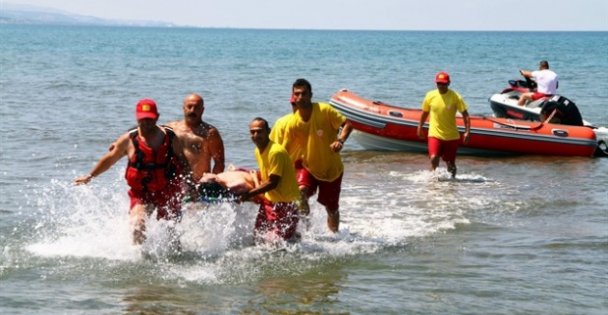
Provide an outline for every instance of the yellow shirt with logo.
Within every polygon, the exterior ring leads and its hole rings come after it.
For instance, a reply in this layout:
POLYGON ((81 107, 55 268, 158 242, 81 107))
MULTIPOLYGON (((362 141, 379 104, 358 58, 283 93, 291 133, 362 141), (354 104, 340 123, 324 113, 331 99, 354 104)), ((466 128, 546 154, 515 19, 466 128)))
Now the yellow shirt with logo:
POLYGON ((294 142, 298 145, 303 145, 302 157, 303 165, 314 177, 320 180, 330 182, 335 180, 342 174, 344 169, 341 158, 340 153, 331 151, 330 145, 337 140, 338 132, 341 126, 346 120, 342 114, 326 103, 312 103, 312 115, 308 121, 303 121, 298 111, 293 114, 287 123, 284 136, 290 148, 294 142))
POLYGON ((450 89, 445 94, 441 94, 437 89, 428 92, 425 97, 422 103, 422 110, 426 112, 430 112, 429 125, 429 132, 428 136, 448 141, 452 140, 456 140, 461 137, 456 124, 456 111, 463 113, 468 107, 460 95, 456 92, 450 89))
POLYGON ((263 152, 259 152, 258 148, 255 149, 255 155, 261 175, 262 182, 268 182, 270 175, 277 175, 281 177, 278 186, 274 189, 265 193, 265 198, 274 203, 281 202, 291 202, 299 200, 300 194, 296 178, 294 165, 287 152, 282 146, 270 140, 263 152))
POLYGON ((278 118, 272 127, 271 132, 269 138, 274 142, 283 146, 288 153, 292 161, 294 162, 302 159, 302 152, 305 145, 303 139, 291 139, 289 142, 285 136, 285 130, 288 123, 294 114, 291 113, 278 118))

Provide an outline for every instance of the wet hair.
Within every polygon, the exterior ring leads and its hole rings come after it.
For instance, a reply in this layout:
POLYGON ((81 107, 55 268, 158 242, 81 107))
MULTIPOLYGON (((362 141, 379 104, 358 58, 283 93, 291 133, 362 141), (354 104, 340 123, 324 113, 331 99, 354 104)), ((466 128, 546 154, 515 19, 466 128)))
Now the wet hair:
POLYGON ((307 88, 310 93, 312 93, 312 88, 310 83, 308 80, 301 78, 299 78, 293 83, 292 88, 304 86, 307 88))
POLYGON ((545 69, 549 69, 549 64, 547 60, 543 60, 541 61, 540 62, 540 66, 545 69))
POLYGON ((270 130, 270 126, 267 120, 261 117, 254 117, 256 118, 252 119, 252 123, 254 121, 259 121, 263 122, 264 126, 265 126, 266 130, 270 130))
POLYGON ((230 200, 235 198, 234 194, 225 187, 218 183, 214 181, 205 182, 200 184, 197 189, 199 193, 202 200, 205 201, 209 201, 209 200, 213 201, 217 200, 222 199, 230 200))

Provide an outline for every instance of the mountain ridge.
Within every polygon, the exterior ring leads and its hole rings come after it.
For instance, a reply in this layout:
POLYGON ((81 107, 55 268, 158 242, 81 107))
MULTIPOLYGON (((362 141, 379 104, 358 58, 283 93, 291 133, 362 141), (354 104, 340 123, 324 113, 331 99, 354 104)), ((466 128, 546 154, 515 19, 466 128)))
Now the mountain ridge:
POLYGON ((6 3, 0 7, 0 24, 23 24, 46 25, 87 25, 91 26, 95 25, 104 26, 128 26, 151 27, 173 27, 178 26, 172 23, 161 21, 139 20, 125 20, 107 19, 93 16, 81 15, 53 8, 27 5, 18 5, 6 3))

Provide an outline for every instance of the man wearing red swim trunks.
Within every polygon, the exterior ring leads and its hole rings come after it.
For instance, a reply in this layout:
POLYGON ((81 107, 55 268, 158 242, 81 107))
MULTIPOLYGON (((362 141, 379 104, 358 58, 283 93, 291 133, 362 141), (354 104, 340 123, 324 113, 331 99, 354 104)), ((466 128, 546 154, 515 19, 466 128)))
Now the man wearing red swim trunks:
POLYGON ((265 119, 258 117, 252 120, 249 126, 252 142, 256 145, 255 154, 260 173, 260 185, 241 196, 241 200, 244 201, 263 193, 255 225, 254 235, 257 240, 266 241, 280 239, 288 240, 294 237, 299 219, 298 212, 298 201, 300 196, 294 164, 286 150, 280 145, 269 139, 270 127, 265 119))
POLYGON ((536 91, 532 92, 522 93, 518 102, 518 105, 521 106, 525 105, 527 101, 537 100, 541 98, 551 96, 557 93, 558 83, 558 77, 556 73, 549 69, 548 61, 544 60, 539 63, 539 70, 533 71, 520 70, 520 72, 524 77, 532 79, 537 83, 537 87, 536 91))
POLYGON ((299 78, 292 85, 292 102, 295 103, 296 111, 286 120, 283 132, 283 145, 293 158, 295 152, 300 155, 301 165, 297 171, 297 178, 303 201, 303 208, 307 209, 308 199, 318 191, 317 201, 324 206, 327 214, 327 225, 330 231, 335 233, 339 231, 340 215, 339 204, 344 167, 340 153, 352 130, 352 124, 342 114, 327 103, 319 102, 312 102, 313 94, 311 84, 305 79, 299 78))
POLYGON ((137 128, 122 135, 114 143, 109 152, 102 157, 88 175, 82 176, 75 179, 77 185, 89 183, 91 179, 106 171, 123 157, 128 156, 128 163, 125 177, 130 188, 128 193, 131 201, 129 214, 133 230, 133 244, 141 244, 145 239, 145 220, 155 209, 157 213, 157 219, 176 219, 180 216, 182 194, 181 181, 178 177, 179 174, 189 174, 190 170, 183 151, 183 146, 170 128, 156 126, 159 116, 156 103, 150 99, 141 99, 136 106, 137 128))
POLYGON ((422 130, 425 122, 430 115, 428 138, 428 151, 431 162, 431 169, 435 170, 439 163, 440 157, 446 162, 448 171, 455 177, 456 173, 456 167, 455 160, 460 138, 460 134, 457 127, 455 115, 457 111, 461 113, 465 124, 465 131, 463 137, 463 143, 468 143, 470 135, 470 120, 466 105, 461 96, 456 92, 448 88, 450 81, 449 73, 444 72, 439 72, 436 76, 435 80, 437 89, 428 92, 425 97, 422 103, 422 113, 417 130, 417 134, 419 138, 424 139, 424 135, 422 130))

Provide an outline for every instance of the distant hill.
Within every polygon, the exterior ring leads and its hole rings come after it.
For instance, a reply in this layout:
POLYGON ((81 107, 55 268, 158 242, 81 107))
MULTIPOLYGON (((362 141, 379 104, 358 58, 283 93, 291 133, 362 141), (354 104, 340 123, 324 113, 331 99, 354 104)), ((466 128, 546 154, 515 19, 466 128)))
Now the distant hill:
POLYGON ((58 25, 89 25, 112 26, 137 26, 160 27, 171 27, 177 26, 169 22, 137 20, 121 20, 105 19, 97 17, 80 15, 55 9, 49 8, 25 5, 18 5, 5 3, 0 8, 0 24, 35 24, 58 25))

